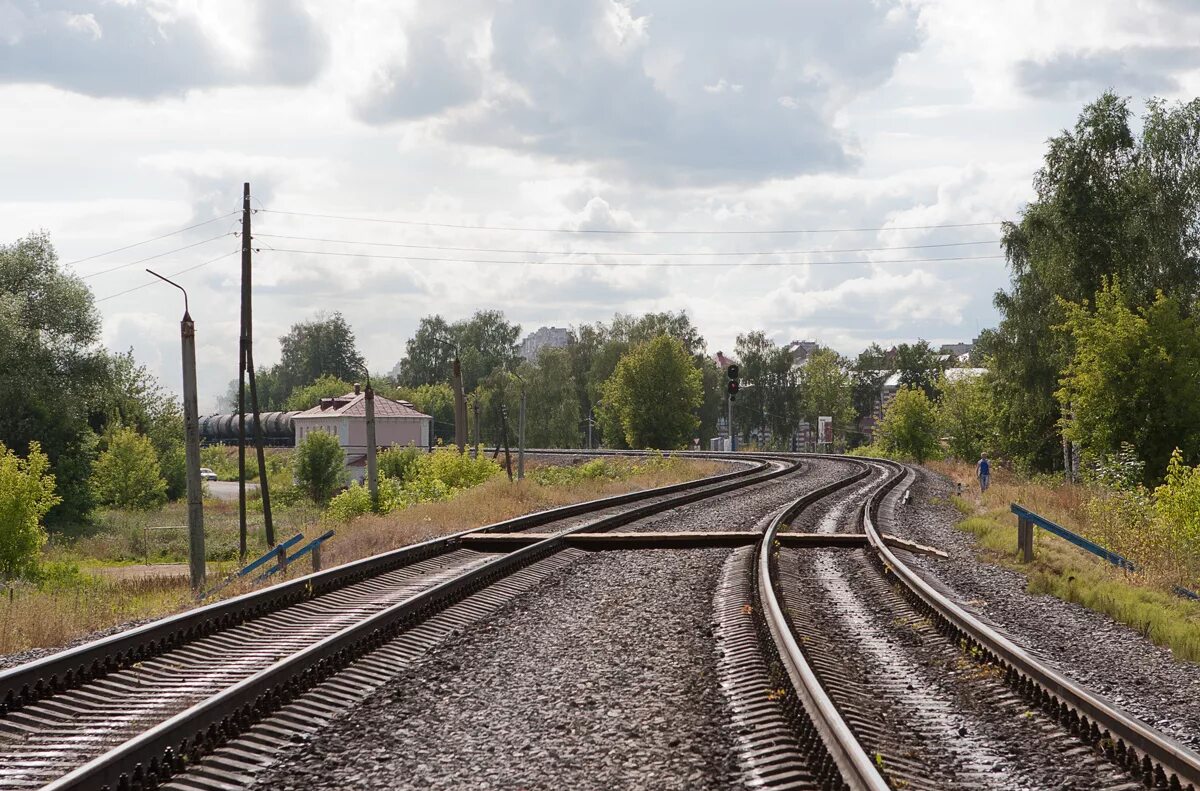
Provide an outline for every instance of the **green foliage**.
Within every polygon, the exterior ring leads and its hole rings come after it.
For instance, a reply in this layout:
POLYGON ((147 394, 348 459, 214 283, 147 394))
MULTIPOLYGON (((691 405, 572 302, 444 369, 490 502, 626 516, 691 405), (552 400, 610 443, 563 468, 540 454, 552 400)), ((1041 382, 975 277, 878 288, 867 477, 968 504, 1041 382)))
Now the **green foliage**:
POLYGON ((319 377, 308 384, 296 387, 291 393, 282 407, 284 411, 304 411, 317 405, 322 398, 330 398, 347 394, 353 390, 353 384, 335 376, 326 374, 319 377))
POLYGON ((170 501, 186 496, 185 429, 181 402, 162 388, 153 375, 145 367, 135 363, 131 350, 122 354, 116 354, 109 358, 109 379, 104 396, 104 424, 106 428, 113 425, 131 427, 148 437, 154 447, 163 477, 167 484, 166 495, 170 501))
POLYGON ((619 423, 626 442, 633 447, 674 448, 683 447, 689 443, 699 422, 694 413, 702 401, 701 376, 679 340, 664 334, 637 347, 621 359, 613 375, 604 385, 604 413, 619 423))
POLYGON ((138 433, 134 428, 118 428, 106 437, 107 449, 102 452, 93 466, 92 484, 97 500, 102 504, 125 510, 149 510, 160 507, 166 500, 167 484, 162 475, 153 443, 144 435, 138 433))
MULTIPOLYGON (((1004 317, 997 331, 985 333, 981 343, 993 373, 998 425, 1006 446, 1002 451, 1026 467, 1045 471, 1061 466, 1060 444, 1055 429, 1060 419, 1060 403, 1055 397, 1061 373, 1067 367, 1071 352, 1068 337, 1051 329, 1065 320, 1065 304, 1081 305, 1103 287, 1104 278, 1119 278, 1131 305, 1151 305, 1159 290, 1192 313, 1200 284, 1200 189, 1200 99, 1173 107, 1152 99, 1142 120, 1140 136, 1134 135, 1127 101, 1109 92, 1084 109, 1075 126, 1050 140, 1043 166, 1033 180, 1037 198, 1027 206, 1019 223, 1006 223, 1003 240, 1012 270, 1012 289, 996 294, 995 304, 1004 317)), ((1161 447, 1154 451, 1160 472, 1167 459, 1161 447)))
POLYGON ((941 395, 938 404, 939 427, 951 456, 964 460, 976 460, 982 452, 991 451, 996 444, 996 434, 989 382, 985 376, 966 376, 951 378, 944 374, 938 386, 941 395))
POLYGON ((937 410, 923 390, 902 386, 885 409, 883 418, 876 428, 877 443, 884 452, 910 458, 920 463, 937 456, 938 451, 937 410))
POLYGON ((416 477, 418 471, 421 458, 426 455, 422 450, 414 447, 401 447, 397 445, 392 446, 378 455, 378 471, 379 475, 401 483, 404 483, 416 477))
POLYGON ((1200 457, 1200 324, 1185 314, 1177 301, 1160 293, 1151 305, 1137 309, 1129 307, 1122 285, 1114 280, 1096 293, 1094 310, 1087 304, 1061 303, 1067 318, 1057 329, 1069 334, 1073 351, 1056 395, 1066 415, 1065 434, 1092 455, 1114 454, 1123 443, 1131 444, 1145 463, 1145 482, 1160 480, 1176 447, 1182 449, 1184 459, 1194 460, 1200 457))
MULTIPOLYGON (((482 455, 474 460, 468 453, 460 454, 453 448, 419 454, 413 469, 407 469, 405 478, 381 477, 379 484, 379 513, 386 513, 424 502, 431 502, 449 499, 460 491, 474 487, 500 474, 501 467, 482 455)), ((371 508, 369 493, 366 487, 355 482, 345 491, 333 498, 326 513, 327 518, 344 521, 369 512, 371 508)))
POLYGON ((920 339, 914 344, 899 344, 896 348, 894 367, 899 376, 899 385, 913 388, 920 388, 931 400, 937 396, 937 385, 943 369, 938 352, 926 340, 920 339))
POLYGON ((891 366, 883 349, 875 342, 858 354, 851 369, 851 375, 853 391, 853 401, 857 418, 876 417, 876 405, 881 402, 884 386, 891 373, 891 366))
POLYGON ((48 538, 41 521, 59 499, 55 494, 55 478, 48 472, 49 461, 36 442, 30 444, 27 459, 21 459, 0 441, 0 576, 9 581, 18 576, 27 576, 37 570, 39 552, 48 538))
POLYGON ((405 356, 398 366, 398 382, 407 387, 450 382, 456 346, 458 350, 465 392, 471 392, 486 378, 498 369, 510 368, 517 361, 517 343, 520 333, 520 326, 508 322, 501 311, 478 311, 469 319, 449 324, 439 315, 428 316, 421 319, 417 331, 407 343, 405 356))
POLYGON ((800 370, 801 416, 815 428, 819 416, 832 416, 835 434, 844 434, 847 429, 853 429, 855 417, 854 398, 854 386, 845 360, 833 350, 821 348, 811 352, 800 370))
POLYGON ((217 475, 219 480, 226 481, 236 481, 238 473, 236 457, 230 454, 227 446, 219 445, 201 447, 201 466, 209 468, 217 475))
MULTIPOLYGON (((579 403, 575 395, 576 387, 569 354, 563 349, 543 348, 532 365, 524 363, 517 372, 525 379, 526 403, 526 446, 538 448, 570 448, 580 446, 580 419, 579 403)), ((520 386, 513 393, 515 404, 510 405, 510 415, 518 415, 520 386)))
POLYGON ((48 525, 85 522, 93 504, 88 482, 96 437, 89 425, 97 406, 98 395, 104 392, 109 372, 106 356, 98 347, 100 322, 90 291, 78 277, 64 272, 46 233, 35 233, 10 245, 0 245, 0 404, 0 441, 12 448, 24 448, 36 440, 51 463, 61 501, 46 517, 48 525))
POLYGON ((557 465, 540 467, 532 471, 528 478, 538 485, 548 486, 559 485, 571 485, 586 481, 609 480, 625 480, 637 471, 636 465, 605 458, 596 458, 579 465, 557 465))
POLYGON ((327 504, 338 488, 342 486, 345 480, 345 455, 336 436, 323 431, 312 431, 297 446, 294 458, 294 468, 297 484, 306 495, 315 502, 322 505, 327 504))

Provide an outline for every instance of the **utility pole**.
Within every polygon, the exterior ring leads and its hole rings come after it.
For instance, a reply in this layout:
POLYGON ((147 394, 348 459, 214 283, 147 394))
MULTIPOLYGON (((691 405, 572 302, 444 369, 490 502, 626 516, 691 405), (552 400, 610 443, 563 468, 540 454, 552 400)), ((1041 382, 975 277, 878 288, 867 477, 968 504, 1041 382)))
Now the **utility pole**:
POLYGON ((480 443, 480 397, 477 390, 474 395, 473 402, 474 424, 473 453, 473 457, 478 458, 480 443))
POLYGON ((735 450, 735 438, 732 419, 733 415, 733 398, 731 394, 727 399, 727 423, 729 439, 729 451, 731 452, 735 450))
POLYGON ((378 509, 378 483, 376 445, 376 434, 374 400, 374 392, 368 377, 365 393, 366 430, 367 452, 367 471, 369 492, 373 511, 378 509))
POLYGON ((523 480, 524 476, 525 446, 526 402, 526 391, 524 386, 524 382, 522 382, 519 417, 519 426, 518 430, 519 438, 518 467, 518 480, 523 480))
POLYGON ((193 592, 198 592, 205 586, 206 572, 206 555, 203 519, 202 482, 200 475, 201 464, 199 442, 198 405, 195 346, 195 327, 189 311, 186 290, 177 284, 148 269, 150 274, 178 288, 184 293, 185 311, 181 321, 182 374, 185 433, 186 483, 187 488, 190 580, 193 592))
POLYGON ((239 436, 238 452, 239 492, 239 560, 244 562, 247 552, 246 462, 245 456, 246 442, 245 416, 246 412, 246 379, 245 374, 249 335, 251 247, 251 216, 249 184, 245 182, 243 193, 242 239, 241 262, 241 312, 240 316, 238 412, 239 436))
POLYGON ((252 349, 252 241, 251 224, 250 185, 247 181, 243 186, 242 248, 242 319, 240 356, 242 368, 239 372, 239 546, 242 559, 246 556, 247 534, 245 473, 245 452, 246 380, 249 386, 260 494, 263 511, 265 539, 269 547, 275 547, 275 541, 262 433, 261 416, 257 397, 256 378, 252 349))
POLYGON ((594 407, 592 405, 589 409, 589 413, 587 419, 587 426, 588 430, 587 437, 587 449, 592 450, 593 440, 594 407))
POLYGON ((507 473, 511 483, 513 479, 511 457, 507 429, 507 423, 508 413, 507 406, 502 404, 500 408, 501 409, 503 446, 505 454, 505 461, 507 473))

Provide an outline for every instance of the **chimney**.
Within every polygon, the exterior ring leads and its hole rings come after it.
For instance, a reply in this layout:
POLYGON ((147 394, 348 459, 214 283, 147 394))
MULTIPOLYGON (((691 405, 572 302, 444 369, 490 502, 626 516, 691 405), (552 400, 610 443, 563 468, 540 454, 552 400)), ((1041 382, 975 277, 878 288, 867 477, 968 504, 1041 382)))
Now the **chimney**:
POLYGON ((360 393, 360 383, 356 382, 355 382, 353 386, 355 395, 359 395, 360 393))

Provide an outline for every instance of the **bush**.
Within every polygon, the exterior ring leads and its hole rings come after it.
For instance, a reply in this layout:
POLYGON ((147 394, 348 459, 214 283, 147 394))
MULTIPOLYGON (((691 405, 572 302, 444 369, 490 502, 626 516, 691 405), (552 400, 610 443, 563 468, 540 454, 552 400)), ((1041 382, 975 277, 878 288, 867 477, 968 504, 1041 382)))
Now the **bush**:
POLYGON ((426 454, 416 447, 402 447, 395 445, 379 454, 378 461, 378 467, 379 475, 402 483, 416 476, 419 468, 420 459, 426 454))
POLYGON ((877 429, 877 443, 885 455, 896 454, 913 459, 919 464, 938 455, 938 416, 934 405, 922 390, 902 386, 888 405, 877 429))
POLYGON ((0 441, 0 573, 6 580, 36 572, 39 551, 48 538, 41 520, 51 508, 61 501, 55 494, 55 480, 53 475, 47 473, 49 461, 36 442, 30 444, 27 459, 20 459, 0 441))
MULTIPOLYGON (((378 512, 386 513, 420 503, 449 499, 462 490, 476 486, 501 473, 499 465, 482 456, 474 460, 467 454, 459 454, 456 449, 447 449, 428 454, 417 452, 415 462, 404 470, 404 478, 382 476, 379 482, 378 512)), ((326 514, 328 518, 344 521, 371 511, 369 491, 366 486, 355 483, 330 502, 326 514)))
POLYGON ((345 455, 336 436, 322 431, 314 431, 306 436, 296 448, 294 467, 297 484, 315 503, 326 505, 345 481, 345 455))
POLYGON ((166 500, 167 483, 162 476, 157 454, 151 441, 131 428, 121 428, 108 436, 108 448, 102 453, 93 466, 92 485, 97 500, 102 504, 129 510, 152 510, 162 506, 166 500))

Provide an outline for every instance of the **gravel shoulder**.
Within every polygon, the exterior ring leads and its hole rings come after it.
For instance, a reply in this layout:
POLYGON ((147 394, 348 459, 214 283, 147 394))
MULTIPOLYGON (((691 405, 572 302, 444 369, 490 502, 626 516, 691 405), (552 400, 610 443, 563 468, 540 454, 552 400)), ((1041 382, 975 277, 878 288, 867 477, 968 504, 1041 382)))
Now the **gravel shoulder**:
POLYGON ((398 677, 354 711, 259 778, 257 789, 410 788, 635 788, 684 789, 727 788, 737 782, 729 717, 718 687, 712 631, 712 597, 727 550, 613 552, 596 553, 564 570, 500 617, 466 633, 418 667, 398 677))
POLYGON ((918 467, 912 490, 912 504, 898 510, 891 532, 945 550, 951 557, 947 560, 905 555, 906 561, 949 594, 1067 676, 1111 700, 1130 713, 1195 750, 1200 750, 1200 665, 1175 660, 1169 649, 1159 647, 1132 629, 1098 613, 1048 595, 1028 594, 1024 577, 1017 572, 977 559, 975 537, 955 526, 963 517, 947 500, 956 489, 948 478, 918 467))

